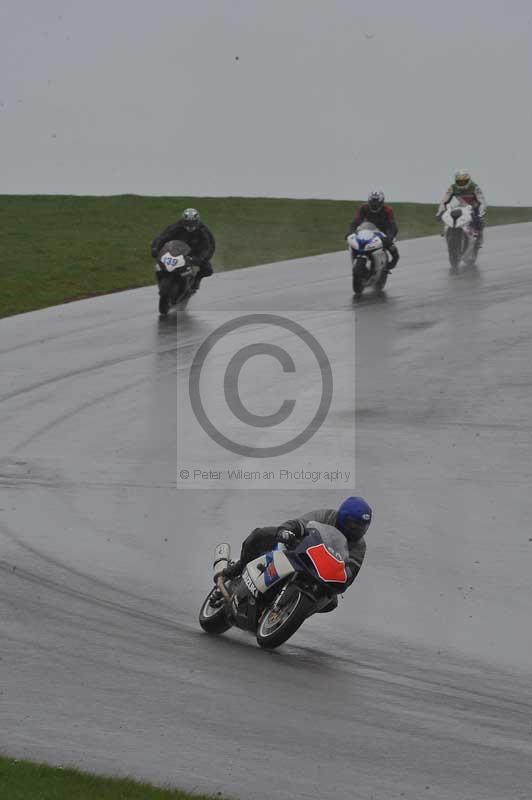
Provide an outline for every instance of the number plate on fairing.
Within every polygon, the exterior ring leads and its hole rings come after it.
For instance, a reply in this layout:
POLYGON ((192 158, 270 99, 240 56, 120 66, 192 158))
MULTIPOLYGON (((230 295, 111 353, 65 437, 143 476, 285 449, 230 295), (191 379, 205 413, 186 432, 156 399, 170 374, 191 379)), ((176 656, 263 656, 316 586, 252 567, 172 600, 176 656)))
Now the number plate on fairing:
POLYGON ((184 255, 173 256, 170 252, 166 252, 160 259, 160 261, 165 267, 168 272, 171 272, 177 268, 185 266, 186 262, 186 259, 184 255))

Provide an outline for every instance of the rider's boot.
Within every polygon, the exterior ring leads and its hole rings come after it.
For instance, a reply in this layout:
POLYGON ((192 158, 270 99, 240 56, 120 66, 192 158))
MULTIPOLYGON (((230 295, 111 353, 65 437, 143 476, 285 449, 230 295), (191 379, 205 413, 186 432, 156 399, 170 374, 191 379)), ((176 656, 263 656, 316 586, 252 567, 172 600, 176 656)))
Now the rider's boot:
POLYGON ((193 280, 191 288, 191 294, 193 294, 197 292, 199 288, 202 278, 203 277, 200 272, 197 272, 194 277, 193 280))
POLYGON ((223 570, 221 574, 225 580, 231 580, 237 577, 241 574, 243 565, 239 559, 238 561, 231 563, 223 570))
POLYGON ((328 613, 334 611, 338 606, 338 598, 335 596, 333 596, 328 604, 317 613, 328 613))
POLYGON ((394 243, 389 249, 390 254, 392 259, 388 262, 388 272, 391 272, 396 266, 400 258, 399 253, 397 248, 394 243))

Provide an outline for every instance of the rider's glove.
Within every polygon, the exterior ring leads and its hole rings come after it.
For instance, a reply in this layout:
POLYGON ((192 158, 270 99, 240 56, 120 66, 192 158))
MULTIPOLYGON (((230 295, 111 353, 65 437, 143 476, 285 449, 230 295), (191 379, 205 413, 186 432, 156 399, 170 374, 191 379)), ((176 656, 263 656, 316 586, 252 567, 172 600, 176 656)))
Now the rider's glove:
POLYGON ((285 529, 279 529, 276 534, 277 541, 284 544, 288 546, 293 544, 297 541, 297 537, 295 533, 289 530, 285 529))

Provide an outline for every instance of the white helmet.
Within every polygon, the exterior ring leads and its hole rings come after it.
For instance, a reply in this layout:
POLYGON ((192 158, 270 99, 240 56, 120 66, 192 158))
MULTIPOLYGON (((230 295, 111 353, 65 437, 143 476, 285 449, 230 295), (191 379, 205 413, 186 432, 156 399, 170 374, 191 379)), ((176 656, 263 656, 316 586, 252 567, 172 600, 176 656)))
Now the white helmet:
POLYGON ((458 170, 455 174, 455 185, 462 189, 467 189, 472 182, 470 174, 466 170, 458 170))
POLYGON ((372 191, 368 197, 368 203, 371 211, 376 212, 380 211, 384 207, 385 197, 383 191, 372 191))

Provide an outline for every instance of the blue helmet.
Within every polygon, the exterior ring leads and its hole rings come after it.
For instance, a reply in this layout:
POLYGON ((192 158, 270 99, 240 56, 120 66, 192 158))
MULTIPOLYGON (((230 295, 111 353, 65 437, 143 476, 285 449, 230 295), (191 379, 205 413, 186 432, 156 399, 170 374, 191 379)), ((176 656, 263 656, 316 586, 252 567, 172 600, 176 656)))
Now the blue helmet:
POLYGON ((362 538, 366 532, 371 522, 372 516, 372 509, 364 499, 360 497, 349 497, 340 506, 337 513, 337 523, 336 527, 343 533, 350 542, 355 542, 362 538))

